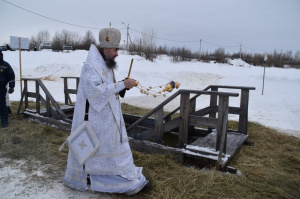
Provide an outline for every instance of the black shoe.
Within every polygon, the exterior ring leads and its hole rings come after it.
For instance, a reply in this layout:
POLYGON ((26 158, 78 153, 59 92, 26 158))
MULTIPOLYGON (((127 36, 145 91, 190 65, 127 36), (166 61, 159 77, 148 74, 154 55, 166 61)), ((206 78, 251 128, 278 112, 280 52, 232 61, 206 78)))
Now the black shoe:
POLYGON ((87 178, 87 185, 91 185, 90 176, 88 173, 87 178))
POLYGON ((8 114, 11 114, 12 113, 10 107, 8 105, 7 109, 8 107, 8 114))
POLYGON ((1 125, 1 128, 5 128, 8 127, 8 124, 4 124, 6 125, 1 125))

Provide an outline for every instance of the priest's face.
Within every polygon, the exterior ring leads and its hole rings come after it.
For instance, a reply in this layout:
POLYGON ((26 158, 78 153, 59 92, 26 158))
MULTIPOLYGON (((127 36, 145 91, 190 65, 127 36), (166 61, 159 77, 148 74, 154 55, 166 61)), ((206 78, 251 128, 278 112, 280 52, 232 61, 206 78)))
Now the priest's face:
POLYGON ((108 67, 114 69, 116 68, 116 64, 115 59, 118 55, 118 50, 120 49, 114 48, 104 48, 103 52, 106 58, 106 63, 108 67))

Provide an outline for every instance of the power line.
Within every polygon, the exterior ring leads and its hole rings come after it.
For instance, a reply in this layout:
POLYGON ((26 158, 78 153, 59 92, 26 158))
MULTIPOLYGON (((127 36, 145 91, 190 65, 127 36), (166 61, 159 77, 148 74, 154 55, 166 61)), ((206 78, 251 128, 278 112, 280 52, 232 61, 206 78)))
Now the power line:
POLYGON ((162 40, 176 42, 199 42, 199 40, 189 41, 183 41, 173 40, 162 38, 152 35, 151 35, 144 33, 141 32, 136 30, 129 27, 129 29, 135 32, 148 36, 162 40))
MULTIPOLYGON (((35 12, 29 10, 14 4, 5 0, 1 0, 4 2, 20 9, 30 13, 36 15, 40 17, 46 18, 46 19, 65 24, 77 27, 91 29, 95 29, 100 30, 103 28, 95 27, 91 27, 79 25, 67 22, 49 17, 45 16, 35 12)), ((166 41, 182 43, 195 43, 200 41, 198 40, 189 40, 191 41, 185 40, 173 40, 159 37, 147 34, 134 29, 127 26, 127 28, 135 32, 151 37, 161 40, 166 41)), ((201 39, 202 42, 212 45, 224 48, 239 47, 237 46, 226 46, 220 45, 201 39)), ((243 46, 243 47, 258 51, 265 52, 265 51, 243 46)), ((122 28, 118 30, 121 30, 126 28, 122 28)), ((124 23, 123 24, 126 26, 124 23)))
POLYGON ((45 16, 40 14, 26 9, 12 3, 5 0, 1 0, 3 1, 4 1, 4 2, 16 7, 25 11, 41 17, 54 21, 65 24, 78 27, 90 29, 99 29, 99 30, 103 28, 91 27, 85 26, 73 24, 74 23, 70 23, 59 20, 45 16))
MULTIPOLYGON (((136 30, 127 26, 128 28, 129 29, 135 32, 151 37, 162 40, 167 41, 175 42, 184 43, 195 43, 197 42, 198 44, 199 40, 184 41, 180 40, 172 40, 168 39, 155 36, 144 33, 136 30)), ((225 46, 212 43, 201 39, 202 42, 203 40, 203 42, 208 44, 217 46, 226 48, 231 47, 239 47, 237 46, 225 46)), ((124 25, 126 26, 125 23, 124 25)))
POLYGON ((253 50, 258 51, 265 52, 267 51, 256 49, 249 47, 243 45, 243 47, 253 50))

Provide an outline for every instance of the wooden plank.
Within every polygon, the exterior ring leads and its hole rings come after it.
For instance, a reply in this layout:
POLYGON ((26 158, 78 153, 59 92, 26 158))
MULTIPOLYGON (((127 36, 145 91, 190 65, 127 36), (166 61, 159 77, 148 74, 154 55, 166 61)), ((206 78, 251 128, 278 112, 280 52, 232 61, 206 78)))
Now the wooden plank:
POLYGON ((214 118, 216 117, 211 113, 216 113, 218 109, 218 106, 209 106, 207 107, 206 107, 197 111, 191 115, 202 116, 204 116, 208 114, 209 114, 209 117, 214 118))
MULTIPOLYGON (((192 100, 190 100, 189 114, 195 113, 196 109, 196 99, 192 100)), ((194 125, 192 124, 191 123, 188 127, 188 137, 190 137, 194 132, 194 125)))
MULTIPOLYGON (((227 139, 226 154, 230 155, 234 155, 237 150, 241 147, 248 137, 249 136, 241 133, 233 132, 228 132, 227 135, 227 139)), ((197 139, 197 140, 190 144, 190 145, 202 147, 207 148, 215 148, 216 142, 216 132, 213 132, 206 136, 207 137, 197 139)))
MULTIPOLYGON (((24 92, 23 90, 21 98, 17 112, 17 114, 20 114, 21 112, 21 110, 23 103, 24 98, 25 94, 24 96, 24 92)), ((24 89, 25 91, 25 86, 24 89)))
POLYGON ((163 142, 163 113, 164 115, 163 111, 163 107, 162 107, 156 111, 155 114, 155 133, 154 138, 155 136, 155 142, 159 144, 162 144, 163 142))
POLYGON ((178 146, 179 148, 183 148, 185 143, 187 143, 188 137, 189 116, 189 109, 190 107, 189 102, 190 94, 188 93, 183 93, 185 94, 181 94, 180 103, 180 110, 181 122, 179 126, 179 139, 178 146))
POLYGON ((183 162, 183 154, 181 150, 176 148, 170 147, 165 146, 163 145, 148 141, 142 141, 130 138, 129 139, 129 143, 131 148, 137 151, 146 153, 151 154, 155 153, 156 154, 170 154, 175 156, 179 162, 183 162))
POLYGON ((23 91, 25 94, 24 93, 25 97, 25 108, 23 109, 27 109, 28 107, 28 84, 27 80, 24 80, 24 91, 23 91))
POLYGON ((211 95, 216 95, 214 94, 219 95, 227 96, 230 97, 228 96, 236 97, 240 95, 238 93, 224 92, 219 92, 209 91, 193 90, 185 89, 181 89, 180 92, 180 94, 196 94, 211 95))
POLYGON ((243 109, 242 109, 239 107, 229 107, 229 111, 227 111, 231 114, 244 115, 248 114, 247 113, 247 111, 243 109))
POLYGON ((222 129, 222 133, 220 142, 220 146, 219 151, 218 160, 217 164, 220 165, 221 163, 222 157, 224 152, 225 155, 226 151, 227 141, 228 125, 228 106, 227 109, 225 109, 223 124, 222 129))
POLYGON ((155 134, 155 130, 153 129, 141 128, 143 127, 138 126, 135 128, 135 132, 133 133, 128 134, 128 136, 138 140, 148 140, 152 138, 155 134))
POLYGON ((181 118, 179 117, 177 118, 172 120, 164 123, 164 128, 163 132, 168 132, 179 127, 179 125, 181 122, 181 118))
POLYGON ((246 113, 247 114, 240 115, 239 118, 239 124, 238 131, 244 134, 247 134, 248 128, 248 111, 249 95, 249 90, 247 89, 242 89, 241 93, 240 106, 241 110, 245 111, 246 113))
POLYGON ((65 92, 71 94, 77 94, 77 90, 75 89, 65 89, 65 92))
POLYGON ((36 110, 39 115, 40 113, 40 93, 39 86, 37 82, 35 82, 36 96, 36 110))
POLYGON ((36 113, 32 113, 25 111, 24 110, 24 115, 28 116, 39 121, 43 123, 54 125, 57 127, 66 131, 70 131, 71 129, 71 123, 63 122, 65 121, 57 120, 52 118, 40 116, 35 114, 36 113))
POLYGON ((64 90, 65 100, 65 104, 68 104, 68 99, 67 92, 68 86, 68 82, 66 77, 63 77, 64 83, 64 90))
POLYGON ((217 125, 218 119, 214 118, 205 117, 190 115, 189 118, 189 124, 200 126, 204 126, 212 128, 217 128, 217 125))
MULTIPOLYGON (((219 96, 215 95, 211 95, 210 98, 210 107, 216 107, 217 105, 217 97, 219 96)), ((214 118, 216 118, 216 112, 213 112, 209 114, 209 117, 214 118)), ((218 88, 217 87, 213 87, 212 86, 211 91, 217 92, 218 90, 218 88)))
POLYGON ((45 104, 47 112, 47 116, 50 117, 52 115, 50 111, 51 111, 52 108, 50 106, 50 100, 48 96, 46 94, 46 103, 45 104))
MULTIPOLYGON (((230 97, 221 95, 219 96, 218 117, 217 135, 216 150, 216 151, 221 150, 222 150, 223 152, 224 148, 220 149, 220 148, 222 133, 227 133, 228 124, 228 120, 226 121, 223 119, 229 118, 227 117, 225 118, 225 114, 228 115, 228 110, 229 98, 230 97), (225 121, 226 125, 224 126, 223 122, 224 123, 225 121), (223 127, 225 127, 224 131, 223 128, 223 127)), ((226 140, 225 138, 225 142, 226 144, 226 140)), ((225 145, 224 147, 226 147, 225 145)))
MULTIPOLYGON (((125 123, 132 124, 140 119, 141 119, 142 116, 135 115, 125 114, 124 112, 123 116, 125 123)), ((144 119, 141 123, 140 121, 139 126, 149 127, 150 128, 154 128, 155 126, 155 119, 151 118, 148 118, 144 119)), ((128 129, 127 130, 128 132, 128 129)))
POLYGON ((255 87, 251 87, 239 86, 235 86, 221 85, 211 85, 208 87, 215 88, 221 88, 236 89, 240 89, 241 90, 242 89, 253 90, 257 89, 255 87))
POLYGON ((36 99, 37 98, 37 94, 32 92, 27 92, 27 97, 35 98, 36 99))

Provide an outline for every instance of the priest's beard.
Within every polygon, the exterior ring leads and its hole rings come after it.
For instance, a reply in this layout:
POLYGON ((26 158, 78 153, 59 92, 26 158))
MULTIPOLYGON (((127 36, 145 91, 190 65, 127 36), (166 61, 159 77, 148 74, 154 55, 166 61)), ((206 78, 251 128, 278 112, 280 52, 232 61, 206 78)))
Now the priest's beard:
POLYGON ((106 59, 105 61, 108 68, 112 69, 116 69, 117 68, 117 64, 115 60, 113 59, 106 59))
POLYGON ((104 54, 103 50, 100 50, 100 54, 101 54, 105 62, 107 67, 111 69, 115 69, 117 68, 117 64, 114 58, 108 58, 109 56, 105 54, 104 54))

